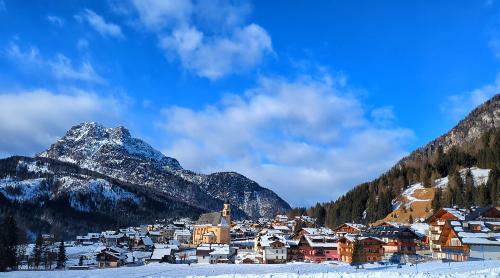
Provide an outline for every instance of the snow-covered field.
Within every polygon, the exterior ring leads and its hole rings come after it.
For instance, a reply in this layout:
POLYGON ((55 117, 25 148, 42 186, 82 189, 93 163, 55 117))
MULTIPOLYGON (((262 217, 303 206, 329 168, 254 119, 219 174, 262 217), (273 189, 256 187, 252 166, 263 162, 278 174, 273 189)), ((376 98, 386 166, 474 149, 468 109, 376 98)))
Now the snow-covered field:
POLYGON ((230 277, 250 277, 254 278, 261 277, 270 278, 291 277, 344 277, 348 278, 375 277, 389 278, 394 277, 470 277, 479 278, 500 277, 500 261, 493 261, 455 262, 449 263, 433 262, 421 264, 414 266, 406 265, 399 269, 395 266, 385 266, 377 264, 367 264, 364 269, 357 269, 345 264, 319 264, 297 263, 282 265, 204 265, 200 264, 184 265, 153 264, 137 267, 124 267, 113 269, 75 270, 67 271, 22 271, 0 274, 1 277, 103 277, 109 278, 116 277, 217 277, 221 278, 230 277))

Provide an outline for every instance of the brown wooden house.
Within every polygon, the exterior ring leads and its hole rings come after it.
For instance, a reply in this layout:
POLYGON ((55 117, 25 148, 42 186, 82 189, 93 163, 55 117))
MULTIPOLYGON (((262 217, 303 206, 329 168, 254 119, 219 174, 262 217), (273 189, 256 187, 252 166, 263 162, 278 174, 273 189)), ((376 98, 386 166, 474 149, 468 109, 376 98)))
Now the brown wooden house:
POLYGON ((124 264, 126 260, 121 251, 111 248, 106 248, 97 254, 96 257, 97 264, 99 268, 118 267, 124 264))
POLYGON ((338 239, 338 248, 339 256, 340 260, 344 262, 351 263, 353 254, 354 246, 355 242, 358 241, 363 249, 361 253, 361 263, 381 261, 384 255, 384 242, 378 239, 373 237, 351 236, 346 236, 338 239))
POLYGON ((366 229, 366 226, 362 225, 363 224, 349 223, 345 223, 334 229, 333 230, 333 231, 336 235, 341 236, 348 234, 354 235, 358 235, 361 234, 362 231, 366 229))

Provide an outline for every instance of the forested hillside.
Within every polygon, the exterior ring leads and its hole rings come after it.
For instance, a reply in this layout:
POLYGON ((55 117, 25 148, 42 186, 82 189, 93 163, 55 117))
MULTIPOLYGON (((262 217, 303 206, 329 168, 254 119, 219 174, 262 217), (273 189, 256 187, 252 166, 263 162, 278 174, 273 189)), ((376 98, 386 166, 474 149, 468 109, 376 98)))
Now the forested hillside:
POLYGON ((449 175, 449 184, 446 188, 437 190, 432 205, 434 209, 456 205, 463 207, 475 205, 483 206, 488 205, 500 205, 500 130, 498 126, 500 96, 498 95, 489 101, 477 108, 448 133, 442 136, 404 158, 390 170, 375 180, 358 185, 337 200, 317 205, 310 208, 295 208, 289 214, 294 215, 304 213, 317 218, 319 223, 334 227, 345 222, 371 223, 383 218, 393 211, 392 200, 401 194, 405 188, 412 184, 421 182, 424 187, 432 187, 435 180, 449 175), (463 178, 457 173, 461 169, 473 166, 490 170, 487 184, 475 187, 471 182, 471 177, 468 172, 463 178))

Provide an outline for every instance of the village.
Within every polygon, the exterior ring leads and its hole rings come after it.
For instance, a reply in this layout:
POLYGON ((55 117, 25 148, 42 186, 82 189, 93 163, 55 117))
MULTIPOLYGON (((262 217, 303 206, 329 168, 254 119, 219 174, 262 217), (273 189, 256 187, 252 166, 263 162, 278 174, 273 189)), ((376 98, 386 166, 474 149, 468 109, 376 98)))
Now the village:
MULTIPOLYGON (((124 228, 114 231, 93 232, 75 237, 74 241, 64 242, 67 256, 66 268, 83 270, 88 269, 138 266, 153 263, 176 264, 284 264, 293 262, 316 263, 344 263, 358 266, 363 264, 400 265, 437 261, 449 262, 453 261, 500 260, 500 210, 494 207, 474 207, 470 209, 450 208, 440 209, 427 218, 412 224, 404 224, 383 221, 369 226, 353 223, 345 223, 333 229, 317 226, 315 219, 307 216, 298 216, 290 218, 286 215, 280 214, 271 219, 232 221, 230 204, 226 202, 221 212, 203 213, 198 220, 182 219, 168 223, 146 225, 124 228)), ((52 235, 43 235, 45 244, 56 251, 59 245, 52 235)), ((25 256, 25 264, 30 270, 29 257, 25 256)))

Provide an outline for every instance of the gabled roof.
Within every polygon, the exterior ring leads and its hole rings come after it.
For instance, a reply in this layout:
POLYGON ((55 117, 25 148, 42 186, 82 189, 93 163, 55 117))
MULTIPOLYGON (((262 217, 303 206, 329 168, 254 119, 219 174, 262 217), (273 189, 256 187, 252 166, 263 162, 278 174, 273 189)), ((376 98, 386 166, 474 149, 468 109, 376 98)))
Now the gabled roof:
POLYGON ((419 237, 418 236, 414 231, 407 227, 384 226, 374 226, 376 227, 371 227, 363 232, 362 235, 364 236, 368 236, 380 238, 406 238, 411 237, 415 239, 419 237), (409 233, 407 235, 403 234, 405 233, 409 233))
POLYGON ((479 221, 448 221, 449 225, 454 231, 458 238, 463 244, 476 245, 495 245, 500 246, 500 232, 493 231, 488 227, 487 222, 479 221), (480 225, 480 231, 471 230, 469 225, 480 225))
POLYGON ((155 248, 152 253, 151 258, 153 260, 160 260, 164 257, 170 255, 171 255, 171 249, 169 248, 155 248))
POLYGON ((366 227, 366 226, 362 224, 352 223, 344 223, 334 229, 334 231, 344 226, 348 226, 357 230, 361 231, 365 229, 366 227))
POLYGON ((196 225, 211 225, 216 226, 220 224, 222 216, 220 212, 213 212, 209 213, 206 213, 202 214, 196 222, 196 225))
POLYGON ((371 236, 359 236, 345 235, 338 240, 339 242, 348 241, 352 242, 357 241, 364 241, 362 240, 372 239, 378 241, 382 244, 385 244, 385 242, 379 238, 371 236))
POLYGON ((337 247, 337 238, 333 236, 317 235, 304 235, 303 237, 309 246, 313 248, 333 248, 337 247))

